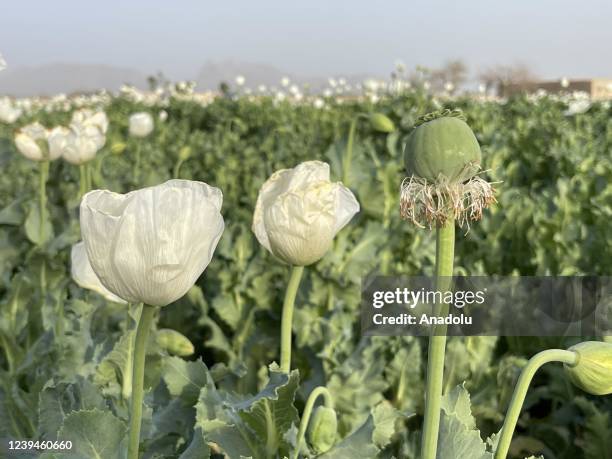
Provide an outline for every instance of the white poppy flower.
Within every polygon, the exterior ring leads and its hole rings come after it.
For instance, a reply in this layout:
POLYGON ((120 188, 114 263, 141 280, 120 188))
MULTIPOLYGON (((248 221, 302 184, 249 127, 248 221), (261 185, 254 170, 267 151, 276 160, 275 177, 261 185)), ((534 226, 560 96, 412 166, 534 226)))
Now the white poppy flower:
POLYGON ((161 110, 158 114, 158 118, 160 122, 164 122, 167 120, 168 116, 168 115, 167 111, 163 110, 161 110))
POLYGON ((49 150, 47 141, 49 133, 47 129, 39 123, 37 122, 25 126, 16 133, 15 140, 16 146, 19 152, 29 159, 35 161, 54 160, 59 157, 57 151, 51 152, 49 150))
POLYGON ((71 130, 65 127, 59 126, 54 128, 49 132, 48 137, 49 151, 51 156, 56 156, 58 157, 64 155, 66 147, 71 140, 71 130))
POLYGON ((71 252, 71 275, 73 279, 80 287, 94 291, 101 295, 108 300, 117 303, 126 303, 126 301, 115 295, 103 286, 99 279, 93 270, 89 261, 84 243, 82 241, 72 246, 71 252))
POLYGON ((591 104, 590 100, 586 99, 576 99, 578 100, 573 100, 568 103, 568 109, 564 111, 565 116, 570 116, 584 113, 590 108, 591 104))
POLYGON ((0 121, 6 123, 11 124, 15 122, 22 114, 22 110, 13 104, 13 102, 7 97, 0 99, 0 121))
POLYGON ((313 103, 314 107, 318 109, 322 109, 325 105, 325 104, 324 100, 320 98, 316 98, 313 103))
POLYGON ((140 112, 131 115, 129 119, 129 134, 135 137, 143 138, 149 135, 153 131, 154 125, 153 118, 149 113, 145 112, 140 112))
POLYGON ((105 136, 101 133, 99 128, 94 125, 72 124, 66 139, 66 143, 62 151, 63 159, 72 164, 80 165, 90 161, 94 158, 99 149, 105 144, 105 136))
POLYGON ((330 172, 328 164, 318 161, 311 161, 303 163, 292 169, 286 169, 275 172, 263 185, 260 189, 254 214, 252 229, 260 243, 274 255, 284 262, 296 266, 305 266, 320 260, 330 248, 334 237, 350 220, 359 210, 359 204, 351 191, 339 182, 334 183, 330 182, 330 172))
POLYGON ((154 306, 164 306, 180 298, 191 288, 210 262, 214 251, 224 229, 224 223, 220 211, 223 197, 221 191, 202 182, 183 180, 171 180, 163 184, 134 191, 124 195, 104 190, 97 190, 87 193, 82 199, 80 209, 81 232, 92 267, 101 282, 109 291, 131 303, 143 303, 154 306))
POLYGON ((237 77, 236 75, 235 81, 238 86, 242 86, 245 84, 246 80, 245 76, 239 75, 237 77))
POLYGON ((108 129, 109 123, 107 115, 104 111, 99 111, 95 112, 89 109, 83 109, 74 112, 72 116, 71 124, 82 126, 94 126, 98 128, 102 134, 106 134, 108 129))

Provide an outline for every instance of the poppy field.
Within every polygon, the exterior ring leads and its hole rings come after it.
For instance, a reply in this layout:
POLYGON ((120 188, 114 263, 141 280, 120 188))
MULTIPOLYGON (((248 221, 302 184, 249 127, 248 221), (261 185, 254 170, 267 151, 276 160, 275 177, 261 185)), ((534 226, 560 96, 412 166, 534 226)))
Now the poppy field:
POLYGON ((364 458, 487 458, 606 459, 612 450, 612 339, 602 335, 573 338, 450 337, 432 346, 427 337, 364 337, 360 328, 361 284, 368 275, 611 275, 612 266, 612 108, 609 102, 588 102, 569 96, 517 96, 506 100, 435 96, 420 88, 368 96, 300 98, 227 94, 207 100, 182 87, 164 95, 131 90, 120 93, 21 100, 0 99, 0 416, 0 457, 83 458, 364 458), (482 172, 447 173, 446 192, 472 195, 469 208, 443 208, 439 200, 416 197, 440 175, 426 176, 437 164, 405 161, 405 148, 421 148, 409 137, 420 128, 443 122, 468 136, 482 172))

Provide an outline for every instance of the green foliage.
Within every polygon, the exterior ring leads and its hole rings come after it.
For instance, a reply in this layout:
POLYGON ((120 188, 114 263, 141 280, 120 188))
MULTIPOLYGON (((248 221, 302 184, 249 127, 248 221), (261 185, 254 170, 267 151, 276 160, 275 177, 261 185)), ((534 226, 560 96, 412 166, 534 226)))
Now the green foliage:
POLYGON ((126 424, 108 412, 96 410, 74 411, 66 417, 58 434, 59 441, 72 441, 72 449, 70 453, 59 454, 57 459, 81 458, 85 457, 95 459, 119 459, 123 457, 124 442, 126 431, 126 424))
MULTIPOLYGON (((111 120, 106 145, 90 165, 93 186, 120 192, 165 181, 177 172, 181 178, 203 181, 223 189, 226 229, 214 258, 197 285, 184 297, 161 311, 155 328, 177 330, 193 344, 195 352, 188 360, 167 354, 169 349, 150 339, 146 361, 145 402, 141 448, 144 458, 262 457, 282 457, 292 452, 306 395, 316 386, 325 385, 334 397, 339 422, 336 444, 320 458, 417 458, 423 404, 426 340, 417 337, 360 337, 359 316, 361 281, 371 274, 432 274, 435 252, 432 233, 409 226, 399 218, 399 185, 404 175, 402 154, 406 139, 419 115, 452 106, 462 109, 482 148, 483 169, 499 190, 496 205, 456 243, 457 271, 467 274, 575 275, 612 273, 609 223, 612 219, 612 108, 595 102, 586 113, 568 116, 565 103, 548 97, 535 101, 520 97, 503 102, 442 101, 417 91, 374 103, 362 101, 330 102, 324 110, 265 99, 220 98, 207 105, 175 97, 164 106, 169 118, 143 141, 127 136, 127 117, 142 109, 154 114, 161 109, 116 96, 104 108, 111 120), (346 138, 351 121, 359 113, 382 113, 396 128, 387 135, 369 123, 358 123, 348 177, 363 210, 339 233, 329 254, 306 271, 296 301, 292 374, 282 375, 269 363, 277 361, 282 299, 289 271, 259 247, 250 229, 258 189, 272 172, 313 158, 329 162, 334 181, 344 176, 346 138), (142 158, 137 175, 132 173, 138 149, 142 158)), ((129 370, 134 311, 76 287, 69 277, 70 246, 78 240, 79 169, 59 160, 51 163, 47 190, 49 222, 40 237, 37 165, 18 155, 11 140, 16 126, 0 125, 0 347, 0 438, 73 439, 81 457, 116 457, 128 422, 129 370)), ((523 360, 544 348, 572 345, 561 339, 526 339, 454 338, 449 340, 441 443, 451 457, 489 457, 523 360)), ((552 365, 539 372, 528 395, 511 451, 517 457, 544 454, 547 459, 600 459, 609 451, 611 401, 607 398, 582 399, 564 377, 563 370, 552 365)), ((41 110, 20 118, 20 125, 36 119, 50 127, 67 122, 70 112, 41 110)), ((305 448, 303 458, 317 454, 305 448)))

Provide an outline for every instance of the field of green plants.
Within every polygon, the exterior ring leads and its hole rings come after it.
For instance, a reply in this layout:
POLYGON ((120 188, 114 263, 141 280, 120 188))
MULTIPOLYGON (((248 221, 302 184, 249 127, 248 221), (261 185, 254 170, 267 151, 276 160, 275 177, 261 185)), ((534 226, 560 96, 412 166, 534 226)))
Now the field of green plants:
MULTIPOLYGON (((552 275, 610 275, 612 268, 612 106, 594 102, 584 110, 570 110, 571 100, 546 96, 493 101, 470 98, 440 99, 417 89, 373 101, 363 98, 325 98, 324 103, 280 101, 270 97, 219 97, 208 103, 177 95, 166 100, 136 100, 128 95, 34 102, 15 122, 0 122, 0 435, 6 457, 124 458, 128 449, 135 337, 141 305, 116 303, 78 285, 71 274, 71 248, 80 241, 79 204, 85 191, 101 188, 123 193, 177 178, 200 181, 222 190, 225 229, 205 273, 183 297, 155 310, 146 351, 140 453, 142 458, 279 458, 288 457, 420 459, 427 363, 427 337, 362 337, 360 327, 361 281, 369 274, 434 275, 436 232, 400 219, 400 185, 405 175, 402 148, 418 116, 443 108, 460 108, 480 142, 487 179, 495 184, 497 204, 484 211, 482 220, 455 232, 455 274, 552 275), (280 371, 281 312, 291 268, 262 247, 251 228, 260 186, 276 171, 314 160, 329 163, 332 181, 342 181, 359 202, 360 210, 334 238, 332 248, 316 263, 305 267, 296 295, 290 372, 280 371), (79 166, 62 158, 47 162, 33 161, 21 155, 15 141, 19 129, 35 121, 49 129, 70 124, 79 105, 106 112, 108 122, 92 159, 79 166), (337 425, 318 408, 303 441, 299 432, 311 392, 321 385, 326 408, 334 407, 337 425), (8 451, 9 441, 71 442, 71 451, 8 451), (130 128, 130 117, 139 111, 151 114, 153 130, 130 128), (373 113, 387 116, 394 124, 382 123, 373 113)), ((500 430, 520 371, 534 354, 549 348, 566 349, 580 341, 606 339, 592 336, 580 339, 475 337, 448 338, 437 458, 493 458, 500 430)), ((517 424, 508 458, 543 457, 547 459, 603 459, 612 457, 612 401, 609 396, 593 396, 572 385, 560 364, 551 363, 539 370, 530 386, 517 424)))

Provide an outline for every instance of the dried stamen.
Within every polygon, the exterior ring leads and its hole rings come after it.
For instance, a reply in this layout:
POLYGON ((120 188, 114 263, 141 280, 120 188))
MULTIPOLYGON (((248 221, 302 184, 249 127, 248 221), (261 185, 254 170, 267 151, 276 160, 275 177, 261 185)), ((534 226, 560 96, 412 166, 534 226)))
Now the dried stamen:
POLYGON ((442 178, 436 183, 432 183, 423 178, 413 176, 404 178, 401 186, 400 207, 401 217, 422 228, 427 227, 431 228, 437 225, 443 225, 449 217, 453 217, 462 228, 465 224, 469 230, 469 222, 481 219, 483 209, 497 202, 494 195, 495 191, 491 184, 477 175, 465 182, 452 183, 442 178))

